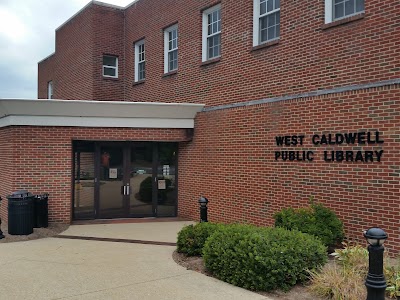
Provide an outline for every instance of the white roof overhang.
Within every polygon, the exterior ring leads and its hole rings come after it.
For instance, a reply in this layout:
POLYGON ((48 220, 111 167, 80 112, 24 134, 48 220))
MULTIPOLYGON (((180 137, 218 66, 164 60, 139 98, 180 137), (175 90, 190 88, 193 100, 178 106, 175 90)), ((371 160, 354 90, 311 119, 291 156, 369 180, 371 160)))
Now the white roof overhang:
POLYGON ((0 99, 0 127, 20 125, 35 126, 62 126, 85 127, 117 127, 140 128, 194 128, 194 119, 197 113, 203 110, 204 104, 176 103, 141 102, 105 101, 69 100, 44 100, 22 99, 0 99))

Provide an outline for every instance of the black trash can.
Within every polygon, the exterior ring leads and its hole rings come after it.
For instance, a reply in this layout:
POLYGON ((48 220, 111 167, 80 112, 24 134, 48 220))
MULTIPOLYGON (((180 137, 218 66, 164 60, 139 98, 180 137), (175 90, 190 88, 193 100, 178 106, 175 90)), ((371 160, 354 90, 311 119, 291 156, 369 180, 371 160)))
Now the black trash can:
POLYGON ((8 201, 8 233, 12 235, 28 235, 33 233, 33 215, 34 217, 33 208, 33 201, 34 195, 24 190, 20 190, 13 193, 7 197, 8 201))
POLYGON ((46 192, 45 194, 37 195, 34 196, 34 218, 33 223, 34 221, 33 227, 36 228, 40 228, 42 227, 47 228, 48 226, 48 196, 49 196, 46 192))

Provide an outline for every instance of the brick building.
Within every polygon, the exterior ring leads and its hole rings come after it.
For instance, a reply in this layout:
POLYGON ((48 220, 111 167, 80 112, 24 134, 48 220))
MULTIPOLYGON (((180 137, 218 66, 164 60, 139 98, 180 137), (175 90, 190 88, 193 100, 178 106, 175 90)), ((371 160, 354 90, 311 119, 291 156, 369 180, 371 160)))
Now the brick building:
POLYGON ((299 207, 307 205, 310 196, 332 208, 344 221, 347 237, 362 241, 362 231, 372 226, 383 227, 389 235, 388 247, 394 254, 400 251, 400 66, 400 6, 390 1, 366 0, 285 1, 273 0, 236 1, 184 0, 139 0, 124 8, 93 1, 86 6, 56 30, 56 52, 39 63, 38 98, 47 100, 28 101, 0 100, 6 117, 0 120, 2 167, 0 195, 4 197, 10 191, 22 188, 50 193, 50 218, 56 222, 69 222, 76 219, 177 216, 198 219, 197 200, 201 194, 209 198, 209 217, 212 221, 247 222, 259 225, 273 225, 273 214, 285 206, 299 207))

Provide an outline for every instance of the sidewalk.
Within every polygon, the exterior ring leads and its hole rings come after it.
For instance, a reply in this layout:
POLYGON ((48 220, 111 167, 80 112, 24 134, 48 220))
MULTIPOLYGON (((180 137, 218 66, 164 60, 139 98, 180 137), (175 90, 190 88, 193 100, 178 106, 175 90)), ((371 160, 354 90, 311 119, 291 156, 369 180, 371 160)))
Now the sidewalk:
MULTIPOLYGON (((38 240, 5 244, 0 244, 0 299, 145 299, 164 299, 168 300, 187 299, 256 299, 268 299, 268 298, 225 283, 193 271, 189 271, 175 263, 172 258, 174 246, 153 245, 134 243, 56 238, 49 238, 38 240)), ((187 222, 148 223, 73 225, 62 235, 102 238, 165 242, 176 243, 176 234, 187 222)))

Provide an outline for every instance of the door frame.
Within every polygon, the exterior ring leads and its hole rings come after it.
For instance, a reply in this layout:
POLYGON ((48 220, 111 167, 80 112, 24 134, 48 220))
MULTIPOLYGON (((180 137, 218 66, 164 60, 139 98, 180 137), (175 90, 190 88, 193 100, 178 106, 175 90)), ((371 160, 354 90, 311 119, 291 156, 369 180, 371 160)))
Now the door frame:
MULTIPOLYGON (((176 143, 176 153, 174 162, 175 168, 175 201, 174 216, 169 217, 176 217, 178 210, 178 150, 179 152, 178 142, 172 142, 168 141, 164 142, 150 141, 93 141, 94 145, 94 208, 93 215, 94 219, 106 219, 110 217, 105 216, 100 213, 100 183, 101 161, 101 147, 122 147, 123 163, 122 170, 123 172, 122 185, 130 184, 130 157, 132 149, 143 143, 151 143, 152 147, 152 172, 151 176, 152 180, 152 213, 143 215, 134 215, 130 213, 130 195, 121 195, 123 203, 123 215, 113 218, 131 218, 154 217, 158 217, 158 181, 159 145, 165 143, 176 143)), ((73 184, 72 209, 74 210, 74 203, 75 199, 74 194, 75 188, 74 184, 75 180, 75 155, 73 155, 73 176, 72 180, 73 184)), ((75 214, 72 210, 72 216, 75 220, 75 214)), ((73 142, 79 143, 79 139, 73 142)))

